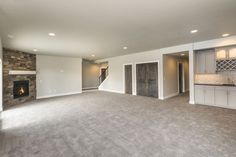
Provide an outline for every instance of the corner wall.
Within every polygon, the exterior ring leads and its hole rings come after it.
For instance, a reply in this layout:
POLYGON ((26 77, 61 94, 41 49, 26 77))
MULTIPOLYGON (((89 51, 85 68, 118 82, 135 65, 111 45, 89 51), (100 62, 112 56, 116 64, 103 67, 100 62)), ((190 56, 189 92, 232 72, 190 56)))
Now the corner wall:
POLYGON ((43 55, 38 55, 36 56, 37 64, 36 62, 37 75, 36 79, 37 87, 37 98, 45 98, 49 97, 67 95, 81 93, 82 91, 82 60, 81 58, 69 57, 49 56, 43 55))

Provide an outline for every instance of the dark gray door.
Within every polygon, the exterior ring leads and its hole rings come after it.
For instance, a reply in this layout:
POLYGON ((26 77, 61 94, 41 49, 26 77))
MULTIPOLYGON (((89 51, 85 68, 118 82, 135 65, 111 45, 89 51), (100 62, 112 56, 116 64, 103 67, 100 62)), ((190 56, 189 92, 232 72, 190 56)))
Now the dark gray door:
POLYGON ((125 93, 128 94, 132 94, 132 65, 125 65, 125 93))
POLYGON ((144 64, 137 64, 136 70, 137 82, 137 95, 145 96, 156 97, 157 99, 158 95, 158 64, 156 63, 146 63, 144 64))
POLYGON ((179 93, 183 93, 183 64, 181 63, 179 63, 179 68, 178 66, 179 70, 179 93))
POLYGON ((136 86, 137 91, 137 95, 146 96, 148 96, 147 91, 146 75, 147 69, 146 70, 146 65, 144 64, 137 64, 136 67, 136 74, 137 88, 136 86))

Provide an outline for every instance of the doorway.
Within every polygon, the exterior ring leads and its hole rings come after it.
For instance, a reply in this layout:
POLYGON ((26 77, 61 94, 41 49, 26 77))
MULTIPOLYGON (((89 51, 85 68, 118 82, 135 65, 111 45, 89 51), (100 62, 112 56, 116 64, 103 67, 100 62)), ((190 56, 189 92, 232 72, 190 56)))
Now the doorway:
POLYGON ((137 95, 144 96, 153 97, 158 98, 158 63, 156 62, 152 62, 154 63, 149 63, 137 64, 136 67, 136 81, 137 95))
POLYGON ((124 66, 125 76, 125 93, 128 94, 132 94, 132 65, 126 65, 124 66))

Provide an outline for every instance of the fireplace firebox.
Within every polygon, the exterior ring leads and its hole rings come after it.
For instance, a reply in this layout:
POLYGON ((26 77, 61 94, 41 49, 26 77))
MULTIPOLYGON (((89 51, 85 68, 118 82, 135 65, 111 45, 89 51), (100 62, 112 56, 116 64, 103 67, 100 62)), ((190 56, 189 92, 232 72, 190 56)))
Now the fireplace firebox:
POLYGON ((14 99, 22 97, 29 96, 29 80, 24 80, 22 81, 14 81, 13 92, 14 99))

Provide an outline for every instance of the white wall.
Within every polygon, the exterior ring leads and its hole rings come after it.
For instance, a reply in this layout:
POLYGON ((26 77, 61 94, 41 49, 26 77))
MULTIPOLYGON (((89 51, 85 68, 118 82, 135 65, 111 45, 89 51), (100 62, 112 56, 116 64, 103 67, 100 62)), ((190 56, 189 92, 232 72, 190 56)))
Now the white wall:
POLYGON ((3 103, 2 96, 3 92, 2 94, 3 89, 2 85, 3 86, 2 80, 3 78, 2 71, 2 51, 3 53, 2 48, 1 37, 0 39, 0 111, 2 111, 3 107, 3 103))
POLYGON ((164 96, 164 98, 168 98, 173 96, 178 95, 178 73, 177 61, 178 63, 177 57, 169 55, 164 55, 163 58, 163 66, 164 86, 163 90, 164 96))
POLYGON ((94 63, 91 61, 83 60, 82 63, 82 87, 83 89, 96 88, 99 86, 100 67, 99 64, 95 63, 94 63))
POLYGON ((82 91, 82 59, 80 58, 63 57, 55 56, 37 55, 36 58, 36 62, 37 76, 36 80, 37 88, 37 98, 42 98, 56 96, 74 94, 83 92, 82 91))
MULTIPOLYGON (((194 105, 194 50, 201 49, 216 47, 223 46, 233 45, 236 44, 236 36, 232 36, 232 37, 217 39, 206 41, 176 46, 149 51, 138 53, 127 55, 115 57, 99 60, 96 62, 101 62, 108 61, 109 65, 109 75, 105 81, 100 85, 99 89, 102 90, 124 93, 123 67, 123 64, 131 63, 134 64, 137 62, 145 62, 158 60, 159 62, 159 97, 160 99, 164 99, 163 86, 164 86, 163 73, 163 54, 168 54, 172 53, 188 51, 189 53, 189 83, 190 99, 190 103, 194 105)), ((133 94, 136 94, 136 87, 135 80, 136 82, 135 73, 135 66, 133 66, 133 94)))

